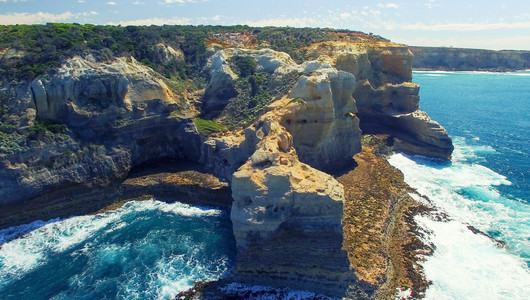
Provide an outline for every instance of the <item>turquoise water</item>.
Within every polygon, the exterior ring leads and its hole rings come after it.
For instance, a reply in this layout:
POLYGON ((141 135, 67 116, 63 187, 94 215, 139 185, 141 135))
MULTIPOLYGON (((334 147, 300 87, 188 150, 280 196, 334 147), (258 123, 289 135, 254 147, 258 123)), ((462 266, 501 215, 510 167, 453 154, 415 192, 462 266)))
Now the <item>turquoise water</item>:
POLYGON ((118 210, 95 215, 75 217, 63 220, 53 220, 47 223, 40 222, 0 231, 0 240, 3 244, 0 250, 0 299, 167 299, 192 286, 195 281, 217 279, 227 273, 232 266, 235 255, 235 242, 228 213, 217 209, 198 208, 179 203, 169 204, 153 200, 128 203, 118 210), (12 239, 18 232, 27 233, 22 238, 12 239))
POLYGON ((389 161, 404 173, 406 182, 430 199, 438 210, 448 215, 449 221, 441 222, 432 216, 419 216, 415 218, 425 232, 425 241, 431 243, 436 247, 433 256, 427 257, 423 265, 427 278, 433 282, 426 295, 426 299, 528 299, 530 292, 530 141, 530 72, 517 73, 435 72, 415 72, 412 80, 420 84, 421 108, 446 128, 453 140, 455 149, 451 163, 445 163, 421 157, 414 157, 398 154, 392 156, 389 161), (467 228, 469 224, 506 243, 506 247, 498 247, 490 238, 474 234, 467 228))

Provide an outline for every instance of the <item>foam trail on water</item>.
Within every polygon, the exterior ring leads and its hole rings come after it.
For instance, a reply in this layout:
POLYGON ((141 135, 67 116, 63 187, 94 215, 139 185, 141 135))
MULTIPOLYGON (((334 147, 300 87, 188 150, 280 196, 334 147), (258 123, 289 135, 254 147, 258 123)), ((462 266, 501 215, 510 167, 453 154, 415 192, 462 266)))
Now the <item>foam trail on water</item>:
POLYGON ((530 275, 522 260, 495 245, 488 237, 472 233, 465 225, 457 221, 439 222, 423 216, 416 216, 415 221, 425 230, 429 232, 425 242, 432 242, 436 247, 432 256, 427 258, 423 265, 426 278, 433 282, 426 294, 426 299, 526 299, 530 293, 530 275))
POLYGON ((427 216, 417 216, 416 220, 426 233, 426 242, 432 242, 436 248, 433 255, 428 257, 423 264, 427 279, 432 280, 433 284, 427 291, 427 299, 526 299, 530 292, 530 272, 527 264, 530 260, 530 206, 521 201, 505 198, 497 190, 496 186, 512 184, 505 177, 479 164, 482 153, 486 152, 490 155, 495 152, 494 148, 482 146, 471 147, 466 144, 464 139, 456 138, 453 163, 440 163, 421 157, 411 157, 401 154, 392 155, 388 161, 404 173, 406 182, 421 194, 427 196, 437 208, 449 216, 450 222, 441 222, 427 216), (499 248, 494 241, 483 235, 473 233, 467 228, 468 224, 506 242, 507 249, 499 248))

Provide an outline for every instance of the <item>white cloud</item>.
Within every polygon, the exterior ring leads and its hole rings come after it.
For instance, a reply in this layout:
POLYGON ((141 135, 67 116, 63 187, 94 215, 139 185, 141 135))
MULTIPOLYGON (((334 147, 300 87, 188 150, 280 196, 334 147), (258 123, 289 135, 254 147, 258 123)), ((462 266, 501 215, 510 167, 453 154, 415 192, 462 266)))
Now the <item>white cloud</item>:
POLYGON ((382 8, 392 8, 397 9, 399 6, 397 4, 393 3, 388 3, 384 4, 382 3, 378 3, 378 6, 382 8))
MULTIPOLYGON (((485 30, 508 29, 523 29, 527 28, 530 29, 530 22, 519 22, 513 23, 499 22, 497 23, 450 23, 446 24, 426 25, 421 23, 401 25, 397 27, 401 29, 412 30, 441 31, 481 31, 485 30)), ((392 25, 392 28, 387 27, 387 29, 391 29, 395 29, 396 25, 392 25)))
POLYGON ((349 12, 345 12, 340 14, 340 18, 345 19, 349 18, 350 16, 351 18, 351 14, 349 12))
POLYGON ((216 21, 220 21, 221 20, 221 16, 219 15, 217 15, 211 18, 213 19, 211 20, 216 21))
POLYGON ((113 1, 110 1, 105 3, 108 5, 116 5, 117 3, 113 1))
POLYGON ((435 0, 429 0, 424 4, 427 8, 431 9, 436 6, 440 6, 440 4, 435 4, 435 0))
POLYGON ((174 18, 170 19, 162 18, 147 18, 149 19, 134 20, 126 21, 121 21, 116 23, 112 22, 107 24, 110 25, 120 25, 124 26, 133 25, 191 25, 192 23, 190 18, 174 18))
POLYGON ((32 13, 12 13, 0 15, 0 25, 25 24, 35 24, 59 22, 69 21, 73 21, 78 18, 84 16, 97 15, 97 12, 93 11, 89 11, 91 12, 77 13, 66 12, 59 14, 54 14, 42 12, 32 13))

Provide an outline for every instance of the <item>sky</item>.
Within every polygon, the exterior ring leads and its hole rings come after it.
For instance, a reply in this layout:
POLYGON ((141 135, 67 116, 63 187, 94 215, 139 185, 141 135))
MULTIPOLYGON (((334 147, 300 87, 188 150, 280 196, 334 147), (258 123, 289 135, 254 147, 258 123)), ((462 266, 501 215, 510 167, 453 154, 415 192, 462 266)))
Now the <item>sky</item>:
POLYGON ((260 1, 242 0, 45 0, 0 0, 0 25, 15 24, 44 24, 50 22, 61 22, 87 24, 118 25, 160 25, 167 24, 190 25, 228 25, 314 27, 356 30, 380 35, 395 42, 418 46, 435 46, 492 49, 530 50, 530 0, 374 0, 264 0, 260 1))

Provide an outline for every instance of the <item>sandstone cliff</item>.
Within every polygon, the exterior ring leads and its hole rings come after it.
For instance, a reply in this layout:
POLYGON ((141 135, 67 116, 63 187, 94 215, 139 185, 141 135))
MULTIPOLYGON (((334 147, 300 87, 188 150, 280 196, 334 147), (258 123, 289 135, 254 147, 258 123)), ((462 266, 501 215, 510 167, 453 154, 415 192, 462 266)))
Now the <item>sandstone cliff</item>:
POLYGON ((471 49, 440 47, 409 47, 414 54, 414 58, 412 67, 419 70, 467 71, 499 71, 503 72, 507 71, 526 70, 530 69, 530 51, 521 51, 507 50, 499 51, 476 49, 471 49))
MULTIPOLYGON (((197 78, 185 80, 183 76, 157 73, 157 66, 139 62, 129 55, 100 59, 90 53, 67 58, 55 71, 26 82, 1 81, 2 132, 0 180, 0 207, 6 215, 11 207, 38 200, 41 208, 55 199, 121 183, 135 166, 158 160, 185 160, 197 162, 230 185, 233 199, 231 214, 238 251, 236 266, 230 280, 304 289, 337 297, 372 298, 383 285, 386 296, 396 287, 414 287, 410 280, 396 281, 391 269, 399 266, 401 274, 406 267, 394 260, 401 257, 390 250, 371 256, 380 268, 371 269, 357 259, 360 247, 368 246, 352 243, 352 219, 343 214, 353 215, 351 204, 345 211, 345 201, 353 201, 342 184, 326 172, 335 174, 355 167, 353 156, 361 152, 362 133, 382 133, 387 135, 386 151, 401 151, 449 160, 453 147, 446 131, 419 109, 418 86, 411 82, 412 54, 406 47, 358 33, 340 43, 334 40, 306 45, 288 53, 265 47, 249 34, 216 34, 205 43, 204 59, 185 48, 179 49, 160 42, 150 46, 150 62, 161 64, 193 63, 197 78), (201 130, 201 126, 211 126, 208 131, 201 130), (385 277, 393 275, 391 284, 385 277), (392 258, 391 263, 380 262, 392 258)), ((405 207, 403 194, 381 203, 383 213, 375 229, 387 242, 390 238, 381 233, 396 228, 395 234, 405 235, 407 230, 401 230, 405 208, 395 213, 393 206, 405 207)), ((24 53, 10 51, 15 60, 24 53)), ((142 189, 136 180, 130 189, 142 189)), ((347 191, 351 191, 350 180, 345 180, 347 191)), ((163 194, 172 186, 164 183, 163 194)), ((358 160, 365 170, 367 164, 358 160)))

